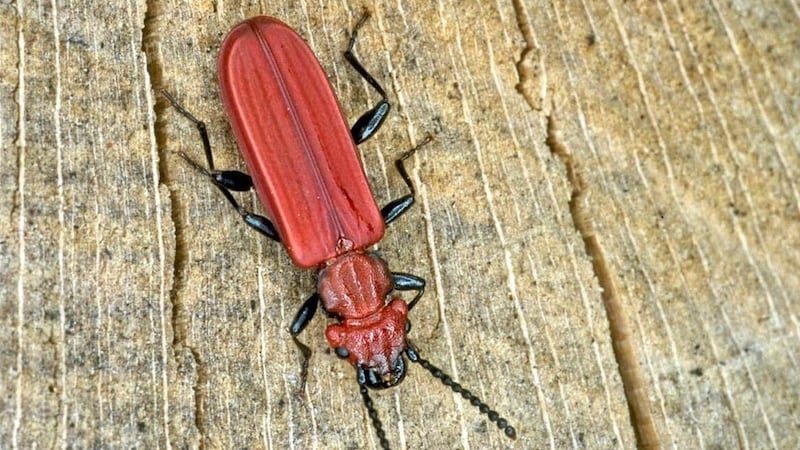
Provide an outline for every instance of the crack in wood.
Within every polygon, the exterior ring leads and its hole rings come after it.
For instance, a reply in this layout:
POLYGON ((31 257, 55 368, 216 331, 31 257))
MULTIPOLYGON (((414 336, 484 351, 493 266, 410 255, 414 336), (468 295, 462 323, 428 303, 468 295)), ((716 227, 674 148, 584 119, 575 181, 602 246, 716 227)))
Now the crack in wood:
POLYGON ((544 58, 535 36, 531 22, 524 3, 519 0, 514 0, 513 4, 517 21, 517 26, 526 44, 516 64, 519 82, 514 87, 534 110, 541 111, 546 101, 547 91, 547 75, 544 63, 544 58))
MULTIPOLYGON (((188 253, 184 230, 186 226, 181 213, 184 209, 178 196, 174 195, 172 189, 168 189, 171 205, 171 219, 174 225, 175 254, 172 269, 173 282, 168 296, 170 307, 170 325, 173 330, 173 338, 172 347, 174 354, 179 355, 188 350, 196 377, 192 386, 194 423, 198 433, 198 447, 202 449, 206 448, 207 435, 204 405, 206 392, 205 387, 208 381, 208 369, 197 347, 190 343, 191 314, 182 298, 180 293, 183 289, 188 257, 188 253)), ((142 51, 146 59, 147 74, 154 92, 160 92, 163 86, 163 62, 160 57, 160 47, 161 33, 164 23, 160 20, 162 7, 158 0, 147 1, 144 24, 142 31, 142 51)), ((166 128, 165 112, 168 103, 162 96, 157 97, 154 108, 154 132, 159 153, 159 178, 168 183, 171 178, 166 162, 168 134, 166 128)), ((182 364, 181 359, 177 357, 177 363, 182 364)))
POLYGON ((659 439, 649 407, 648 387, 644 382, 635 348, 630 338, 630 325, 615 284, 613 269, 606 261, 605 252, 595 231, 593 221, 587 205, 587 187, 579 168, 568 148, 563 144, 557 124, 554 105, 551 114, 547 116, 547 137, 545 142, 551 152, 564 162, 567 177, 572 187, 572 191, 569 206, 575 228, 581 235, 594 272, 602 289, 601 296, 609 323, 609 328, 612 346, 618 365, 626 397, 632 427, 636 437, 638 449, 660 449, 659 439))

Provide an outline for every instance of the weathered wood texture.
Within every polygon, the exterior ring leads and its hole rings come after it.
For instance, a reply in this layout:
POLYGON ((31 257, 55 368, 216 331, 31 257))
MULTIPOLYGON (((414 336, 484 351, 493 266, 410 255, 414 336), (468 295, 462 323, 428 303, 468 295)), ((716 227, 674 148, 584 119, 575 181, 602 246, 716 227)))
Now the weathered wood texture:
MULTIPOLYGON (((420 204, 391 228, 379 249, 393 268, 428 278, 429 292, 413 313, 413 341, 420 350, 509 418, 518 428, 519 440, 509 442, 479 414, 416 366, 397 389, 372 394, 394 448, 609 448, 654 447, 785 448, 797 445, 799 430, 800 154, 800 6, 795 2, 649 1, 631 2, 366 2, 373 13, 356 51, 389 92, 396 109, 379 134, 360 149, 379 204, 405 191, 391 161, 432 131, 437 139, 411 162, 420 204)), ((76 1, 0 3, 0 273, 0 440, 2 448, 358 448, 378 443, 361 404, 353 369, 326 350, 321 316, 303 334, 314 351, 306 393, 299 392, 299 358, 286 329, 296 309, 314 286, 313 274, 294 268, 281 248, 248 230, 212 186, 176 156, 177 149, 202 157, 197 132, 156 94, 166 87, 209 125, 219 168, 243 167, 219 105, 215 71, 217 48, 227 29, 245 17, 266 12, 294 26, 317 52, 351 121, 376 98, 341 57, 348 31, 360 13, 361 2, 76 1)), ((252 194, 242 196, 245 206, 256 208, 252 194)))

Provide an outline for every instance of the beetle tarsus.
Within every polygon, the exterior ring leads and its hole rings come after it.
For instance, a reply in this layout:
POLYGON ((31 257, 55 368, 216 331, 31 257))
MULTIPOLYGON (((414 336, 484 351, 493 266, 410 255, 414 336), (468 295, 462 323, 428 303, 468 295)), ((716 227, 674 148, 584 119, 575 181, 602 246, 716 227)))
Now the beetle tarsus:
POLYGON ((403 163, 419 149, 431 142, 434 137, 429 133, 420 143, 400 156, 395 162, 395 166, 408 188, 410 193, 392 201, 381 209, 381 213, 385 224, 389 224, 398 218, 414 205, 415 200, 416 190, 403 163))
POLYGON ((202 121, 198 119, 181 105, 166 89, 161 89, 162 93, 176 110, 195 125, 199 133, 200 133, 208 166, 210 171, 214 171, 213 155, 211 150, 210 141, 207 130, 206 124, 202 121))
POLYGON ((308 375, 308 371, 310 360, 312 353, 311 349, 307 345, 300 341, 297 337, 293 335, 292 338, 294 343, 300 352, 302 357, 300 376, 300 385, 299 392, 304 393, 306 387, 308 375))

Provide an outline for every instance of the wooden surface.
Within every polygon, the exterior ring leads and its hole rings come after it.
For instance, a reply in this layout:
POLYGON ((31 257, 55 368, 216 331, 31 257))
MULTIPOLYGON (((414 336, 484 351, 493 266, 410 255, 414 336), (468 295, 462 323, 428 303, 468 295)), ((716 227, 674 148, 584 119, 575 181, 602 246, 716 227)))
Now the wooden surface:
MULTIPOLYGON (((375 13, 364 29, 356 51, 388 91, 396 110, 377 136, 360 147, 379 204, 405 192, 391 161, 432 131, 437 139, 410 163, 419 205, 391 227, 378 248, 394 269, 426 277, 430 289, 413 313, 412 340, 422 353, 511 419, 520 437, 510 442, 475 411, 415 365, 399 388, 372 394, 394 448, 737 448, 788 448, 799 440, 800 269, 800 102, 800 8, 796 2, 603 2, 465 2, 366 2, 375 13)), ((209 126, 219 168, 242 168, 218 98, 215 71, 217 48, 227 29, 245 17, 264 13, 280 17, 303 35, 318 54, 351 122, 376 99, 340 55, 362 2, 85 2, 0 2, 0 176, 0 440, 2 448, 373 448, 377 442, 360 401, 353 370, 329 352, 322 336, 325 320, 317 317, 302 337, 314 350, 306 393, 299 391, 299 357, 286 330, 299 304, 314 289, 314 274, 293 268, 282 248, 249 231, 213 188, 175 154, 179 149, 201 157, 197 132, 156 94, 166 87, 209 126)), ((258 209, 247 193, 242 203, 258 209)))

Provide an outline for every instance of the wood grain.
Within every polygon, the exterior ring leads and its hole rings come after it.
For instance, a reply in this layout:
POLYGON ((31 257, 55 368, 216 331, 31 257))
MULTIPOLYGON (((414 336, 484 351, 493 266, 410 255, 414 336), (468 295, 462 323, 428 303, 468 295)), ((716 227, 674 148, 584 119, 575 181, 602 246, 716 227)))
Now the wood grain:
MULTIPOLYGON (((378 249, 394 269, 425 277, 430 288, 413 313, 412 340, 421 352, 511 420, 520 437, 511 442, 461 399, 415 366, 399 387, 372 395, 394 448, 788 448, 797 443, 800 255, 799 145, 800 6, 796 3, 650 2, 366 2, 373 13, 356 48, 363 62, 385 86, 396 109, 379 134, 359 149, 380 205, 405 191, 392 160, 432 131, 437 138, 410 162, 419 205, 391 227, 378 249)), ((302 335, 314 351, 306 391, 300 391, 300 360, 286 327, 314 284, 313 274, 293 267, 282 248, 249 231, 215 189, 175 154, 179 150, 201 157, 197 132, 156 94, 165 87, 208 124, 219 168, 243 168, 219 102, 215 71, 217 51, 225 32, 245 17, 269 13, 295 27, 317 53, 351 122, 374 102, 374 94, 342 58, 348 32, 364 5, 358 2, 83 2, 0 2, 0 175, 0 328, 0 442, 2 447, 197 448, 374 448, 377 443, 359 396, 353 370, 325 348, 321 316, 302 335)), ((241 202, 258 209, 250 193, 241 202)))

